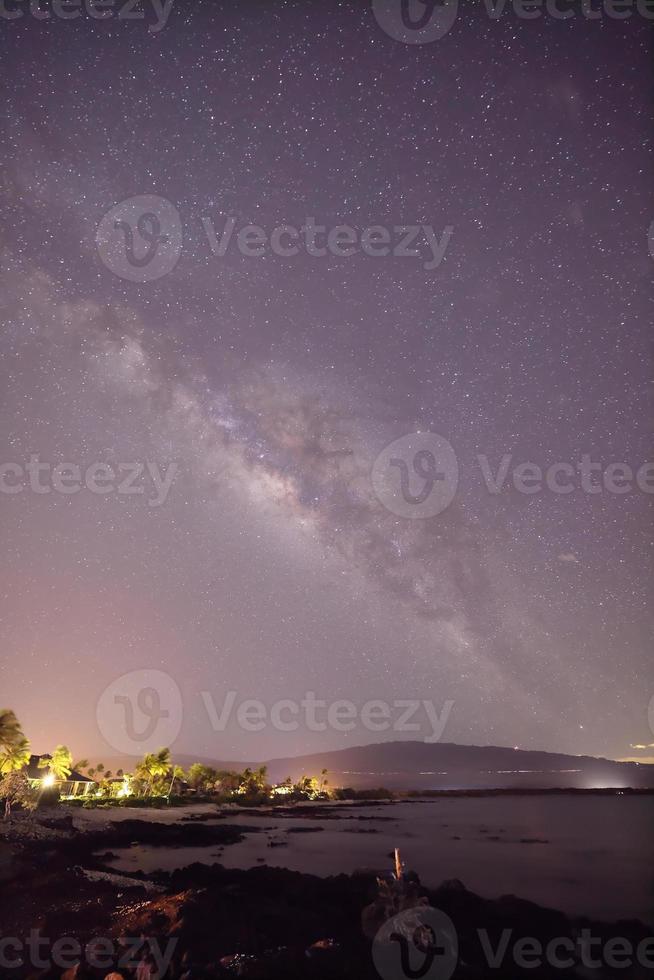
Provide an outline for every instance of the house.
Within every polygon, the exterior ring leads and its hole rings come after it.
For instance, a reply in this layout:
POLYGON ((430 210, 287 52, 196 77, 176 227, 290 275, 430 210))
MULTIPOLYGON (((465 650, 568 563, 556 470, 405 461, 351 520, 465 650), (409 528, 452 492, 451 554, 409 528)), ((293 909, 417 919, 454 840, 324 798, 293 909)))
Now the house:
POLYGON ((43 767, 38 766, 41 760, 48 760, 52 757, 48 754, 40 756, 31 754, 29 762, 24 771, 32 788, 38 790, 57 788, 61 798, 70 798, 87 796, 95 790, 96 784, 91 778, 73 770, 65 780, 59 780, 48 770, 47 766, 43 767))

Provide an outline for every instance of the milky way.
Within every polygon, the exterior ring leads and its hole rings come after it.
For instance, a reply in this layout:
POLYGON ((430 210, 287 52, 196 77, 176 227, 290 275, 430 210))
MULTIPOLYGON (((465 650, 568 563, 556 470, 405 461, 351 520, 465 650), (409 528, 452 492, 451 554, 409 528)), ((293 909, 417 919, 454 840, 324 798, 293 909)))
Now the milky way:
POLYGON ((414 47, 387 34, 364 3, 178 3, 160 32, 139 21, 20 19, 0 22, 0 46, 8 79, 1 133, 1 463, 25 464, 32 453, 51 463, 175 462, 175 477, 164 504, 152 508, 144 495, 0 493, 2 694, 40 751, 62 740, 86 755, 108 751, 96 725, 95 704, 119 674, 142 667, 163 670, 181 687, 186 708, 177 750, 221 758, 263 758, 390 737, 359 730, 349 733, 212 731, 200 708, 202 691, 272 701, 313 691, 323 699, 424 698, 453 703, 444 738, 623 757, 644 754, 649 742, 651 600, 648 592, 651 496, 643 492, 518 493, 510 479, 497 495, 487 491, 478 455, 496 472, 501 461, 576 464, 583 455, 637 469, 651 458, 648 313, 654 258, 649 253, 651 116, 648 26, 643 20, 521 20, 509 11, 493 22, 472 4, 444 38, 414 47), (452 228, 437 268, 425 269, 424 257, 357 254, 213 254, 205 231, 208 217, 214 226, 302 227, 310 217, 327 228, 431 226, 437 238, 452 228), (447 510, 417 521, 393 513, 374 491, 370 472, 379 453, 396 438, 415 432, 437 432, 451 443, 459 464, 458 489, 447 510), (139 194, 171 201, 184 231, 178 262, 156 281, 138 283, 114 274, 97 250, 97 229, 110 208, 139 194))

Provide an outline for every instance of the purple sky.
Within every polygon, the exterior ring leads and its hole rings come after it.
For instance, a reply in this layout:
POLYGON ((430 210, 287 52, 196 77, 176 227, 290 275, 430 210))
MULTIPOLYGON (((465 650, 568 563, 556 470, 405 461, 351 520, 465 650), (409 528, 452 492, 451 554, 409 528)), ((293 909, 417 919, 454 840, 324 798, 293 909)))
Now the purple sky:
POLYGON ((517 492, 510 473, 518 463, 625 463, 636 472, 650 457, 651 191, 651 64, 646 20, 520 19, 509 9, 492 21, 472 2, 445 36, 430 43, 407 45, 382 30, 369 4, 318 0, 227 3, 177 1, 163 30, 153 33, 145 20, 0 19, 0 52, 6 80, 0 149, 1 462, 24 466, 32 453, 51 464, 147 461, 178 467, 164 504, 151 508, 146 494, 0 493, 2 702, 16 710, 37 751, 65 741, 79 754, 110 752, 95 719, 97 699, 120 674, 143 668, 167 672, 182 691, 185 712, 177 750, 221 758, 264 758, 403 736, 356 728, 351 732, 211 730, 200 692, 220 703, 229 689, 271 705, 280 698, 413 699, 454 702, 443 738, 621 757, 651 756, 647 708, 651 693, 650 497, 633 483, 629 493, 598 492, 517 492), (234 241, 224 256, 212 254, 202 224, 300 228, 311 217, 326 228, 429 225, 438 237, 453 228, 442 262, 429 271, 425 238, 419 256, 241 254, 234 241), (393 512, 373 493, 370 468, 384 447, 405 434, 432 431, 449 440, 459 464, 458 490, 444 512, 417 521, 393 512), (107 211, 141 194, 164 198, 179 214, 184 245, 174 268, 152 282, 117 276, 98 252, 95 233, 107 211), (513 455, 504 490, 489 494, 477 455, 497 471, 503 453, 513 455))

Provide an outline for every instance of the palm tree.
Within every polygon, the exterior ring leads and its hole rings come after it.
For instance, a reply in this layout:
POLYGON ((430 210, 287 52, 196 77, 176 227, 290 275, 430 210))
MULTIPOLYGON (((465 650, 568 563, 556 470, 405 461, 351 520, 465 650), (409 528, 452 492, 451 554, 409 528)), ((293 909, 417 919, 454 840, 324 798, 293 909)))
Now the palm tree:
POLYGON ((139 795, 146 796, 149 791, 151 785, 150 764, 152 756, 147 754, 135 767, 134 775, 136 780, 139 785, 139 795))
POLYGON ((0 709, 0 773, 18 770, 24 767, 29 761, 29 742, 25 737, 15 713, 9 709, 0 709))
POLYGON ((171 764, 170 748, 163 748, 153 755, 150 765, 150 771, 153 778, 166 776, 170 770, 171 764))
POLYGON ((233 795, 238 792, 243 783, 243 778, 242 774, 232 771, 220 770, 221 771, 211 770, 212 776, 212 781, 204 787, 210 792, 218 785, 219 790, 223 793, 233 795))
POLYGON ((311 789, 312 780, 310 776, 306 775, 301 777, 298 783, 301 792, 305 793, 309 793, 311 789))
POLYGON ((141 762, 137 767, 137 774, 143 779, 147 779, 147 785, 148 795, 152 793, 152 788, 155 778, 167 775, 171 767, 170 748, 162 748, 156 753, 146 754, 141 762))
POLYGON ((204 792, 210 792, 214 789, 216 782, 223 776, 225 777, 231 774, 224 773, 220 773, 212 767, 197 762, 192 764, 189 768, 186 778, 191 787, 197 791, 204 792))
POLYGON ((65 780, 71 775, 73 759, 70 750, 64 745, 58 745, 55 749, 51 760, 50 767, 58 779, 65 780))
POLYGON ((2 774, 21 770, 28 765, 30 758, 30 749, 28 740, 25 737, 14 745, 6 747, 0 757, 0 775, 2 774))
POLYGON ((185 775, 184 771, 182 767, 178 765, 173 765, 171 771, 171 780, 167 796, 167 800, 169 803, 175 781, 183 779, 185 775))
POLYGON ((38 765, 39 768, 47 768, 52 775, 59 781, 64 781, 70 776, 72 769, 72 756, 68 748, 64 745, 58 745, 55 749, 51 756, 45 756, 40 759, 38 765))

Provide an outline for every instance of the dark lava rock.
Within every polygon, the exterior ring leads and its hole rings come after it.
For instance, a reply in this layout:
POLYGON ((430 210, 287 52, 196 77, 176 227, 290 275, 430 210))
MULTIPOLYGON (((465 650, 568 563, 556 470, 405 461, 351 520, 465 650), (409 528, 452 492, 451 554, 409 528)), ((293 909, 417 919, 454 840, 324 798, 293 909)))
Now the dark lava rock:
MULTIPOLYGON (((27 937, 34 928, 53 942, 66 935, 84 943, 95 936, 176 939, 172 976, 161 980, 179 980, 183 963, 194 964, 188 980, 216 980, 239 976, 262 980, 378 980, 371 954, 371 944, 379 927, 395 911, 387 904, 393 881, 379 886, 375 872, 322 878, 262 865, 243 871, 199 864, 151 877, 164 891, 153 897, 135 879, 133 888, 103 880, 91 881, 73 867, 85 863, 89 855, 85 836, 77 835, 76 848, 33 843, 24 855, 50 855, 41 868, 32 862, 29 872, 3 882, 0 891, 0 927, 2 935, 27 937)), ((650 934, 640 923, 606 924, 573 920, 559 912, 508 895, 491 902, 471 892, 458 880, 447 881, 435 890, 425 889, 414 875, 404 886, 412 902, 437 908, 451 918, 458 936, 459 964, 452 980, 526 980, 551 980, 553 972, 517 971, 514 962, 505 962, 500 970, 489 968, 478 936, 483 929, 490 947, 497 950, 509 929, 512 945, 524 937, 534 937, 545 947, 552 938, 577 936, 581 927, 607 939, 620 936, 635 947, 650 934)), ((28 970, 10 973, 0 965, 0 980, 28 980, 28 970)), ((557 980, 579 977, 580 973, 556 970, 557 980)), ((214 827, 186 825, 184 831, 212 831, 214 827)), ((130 827, 127 840, 139 839, 142 829, 130 827)))
POLYGON ((65 815, 46 817, 39 817, 37 821, 39 825, 48 829, 57 830, 73 833, 78 833, 73 822, 73 817, 70 813, 65 815))
POLYGON ((340 828, 340 832, 344 833, 363 834, 379 834, 380 832, 378 829, 374 828, 344 827, 346 828, 340 828))
POLYGON ((347 962, 347 958, 340 944, 333 938, 319 940, 314 943, 304 952, 313 969, 322 977, 337 977, 344 976, 347 962))

